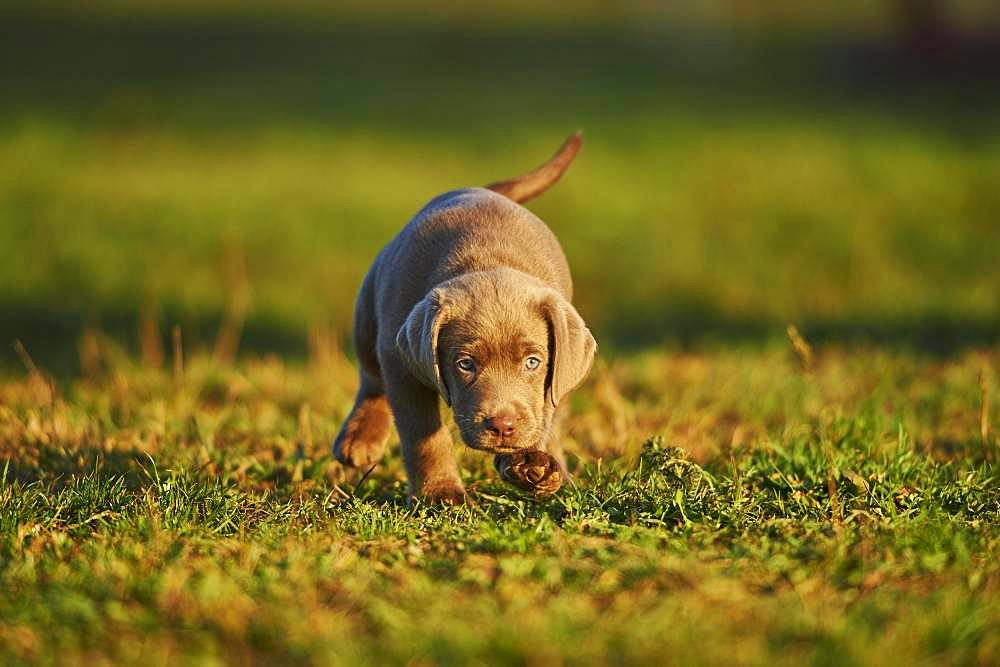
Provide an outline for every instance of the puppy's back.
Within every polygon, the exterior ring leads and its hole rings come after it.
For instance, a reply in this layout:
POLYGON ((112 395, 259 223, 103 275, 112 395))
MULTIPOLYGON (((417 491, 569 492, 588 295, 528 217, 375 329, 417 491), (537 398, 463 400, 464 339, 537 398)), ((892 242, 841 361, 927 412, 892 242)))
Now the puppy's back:
POLYGON ((432 200, 411 222, 399 237, 409 232, 408 242, 428 252, 438 265, 430 276, 436 284, 462 273, 505 267, 519 270, 572 297, 572 287, 568 265, 558 240, 546 224, 531 212, 504 196, 483 188, 467 188, 446 193, 432 200))
POLYGON ((572 284, 568 264, 556 237, 537 216, 505 196, 484 188, 466 188, 445 193, 435 198, 419 211, 416 215, 383 250, 376 261, 375 274, 377 301, 390 314, 405 313, 433 287, 460 274, 505 267, 520 271, 559 291, 568 299, 572 300, 572 284))

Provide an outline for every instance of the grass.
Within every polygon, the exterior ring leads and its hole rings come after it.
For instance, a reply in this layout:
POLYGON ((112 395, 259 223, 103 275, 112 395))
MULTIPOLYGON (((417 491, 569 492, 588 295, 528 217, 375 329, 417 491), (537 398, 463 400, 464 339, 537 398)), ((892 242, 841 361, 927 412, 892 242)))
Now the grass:
POLYGON ((83 5, 15 0, 0 9, 0 571, 0 663, 366 663, 995 664, 1000 658, 1000 451, 996 430, 1000 397, 1000 225, 1000 101, 989 44, 963 46, 937 62, 912 57, 878 3, 774 3, 748 8, 588 2, 565 11, 516 0, 467 6, 433 0, 416 10, 397 2, 291 3, 94 0, 83 5), (559 235, 574 271, 578 306, 602 346, 597 367, 573 400, 567 446, 576 483, 538 503, 499 483, 485 458, 462 451, 461 466, 475 503, 461 508, 408 507, 397 450, 365 477, 330 460, 328 446, 351 402, 357 375, 345 343, 355 289, 375 252, 428 198, 450 187, 490 182, 531 168, 580 127, 587 145, 565 180, 531 206, 559 235))
POLYGON ((406 507, 399 454, 394 453, 367 478, 330 460, 327 447, 350 400, 354 369, 336 354, 291 367, 274 358, 224 368, 206 357, 192 360, 182 378, 120 358, 96 375, 62 386, 35 374, 0 385, 0 450, 6 460, 0 498, 0 651, 7 660, 78 662, 264 661, 351 662, 662 662, 711 664, 932 662, 989 664, 1000 653, 1000 528, 999 441, 980 439, 979 370, 996 362, 995 355, 970 354, 951 360, 867 350, 817 349, 812 371, 803 371, 791 349, 771 347, 755 352, 651 353, 602 365, 575 398, 570 427, 576 483, 546 502, 534 502, 499 484, 484 457, 463 455, 462 466, 476 502, 463 508, 406 507))
MULTIPOLYGON (((134 323, 142 311, 152 311, 163 329, 181 322, 188 342, 209 342, 236 283, 247 286, 247 347, 302 357, 310 325, 348 331, 353 295, 371 257, 424 202, 447 188, 491 181, 525 171, 549 155, 571 130, 583 128, 587 146, 568 177, 533 207, 560 235, 574 269, 580 308, 608 351, 662 343, 759 342, 782 337, 785 325, 795 321, 812 340, 857 340, 949 350, 995 343, 1000 333, 996 304, 1000 161, 1000 101, 989 77, 964 61, 938 72, 911 61, 880 30, 741 28, 717 21, 693 26, 619 16, 584 16, 571 22, 480 20, 462 27, 390 14, 312 17, 151 9, 146 12, 101 10, 12 12, 2 27, 9 55, 0 65, 7 101, 0 113, 0 330, 3 339, 22 338, 61 375, 79 370, 64 341, 90 326, 134 342, 134 323)), ((21 367, 5 344, 0 359, 8 370, 21 367)))

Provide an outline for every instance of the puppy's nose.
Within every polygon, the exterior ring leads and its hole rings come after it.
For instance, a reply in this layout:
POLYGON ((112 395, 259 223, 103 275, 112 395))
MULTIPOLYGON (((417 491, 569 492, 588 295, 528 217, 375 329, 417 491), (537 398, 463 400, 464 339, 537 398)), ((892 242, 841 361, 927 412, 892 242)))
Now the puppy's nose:
POLYGON ((487 430, 497 437, 510 437, 516 432, 516 417, 511 413, 503 412, 489 418, 487 418, 485 425, 487 430))

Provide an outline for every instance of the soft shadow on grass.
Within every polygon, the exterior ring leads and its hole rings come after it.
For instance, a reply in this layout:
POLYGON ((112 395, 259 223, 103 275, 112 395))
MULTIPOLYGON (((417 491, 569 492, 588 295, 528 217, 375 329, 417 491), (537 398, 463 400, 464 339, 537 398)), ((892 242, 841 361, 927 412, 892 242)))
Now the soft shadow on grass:
MULTIPOLYGON (((54 302, 41 306, 0 303, 0 369, 18 372, 24 370, 12 343, 19 339, 37 364, 58 377, 67 378, 79 375, 81 366, 78 342, 86 330, 95 328, 133 354, 139 353, 141 310, 124 305, 114 310, 103 309, 99 316, 61 308, 54 302)), ((717 346, 764 347, 784 339, 787 322, 765 319, 740 318, 697 304, 682 300, 662 302, 656 312, 608 318, 611 324, 599 335, 604 356, 661 346, 681 350, 698 350, 717 346)), ((874 344, 941 357, 957 356, 966 350, 996 346, 1000 341, 1000 320, 931 313, 911 318, 880 317, 806 320, 794 323, 810 342, 852 345, 874 344)), ((248 318, 239 336, 239 354, 252 357, 276 353, 289 360, 305 360, 310 353, 309 328, 266 316, 248 318)), ((180 324, 186 351, 211 350, 224 318, 218 314, 188 312, 179 308, 164 307, 158 317, 160 340, 168 348, 172 326, 180 324)), ((347 331, 336 334, 349 354, 354 354, 347 331)))

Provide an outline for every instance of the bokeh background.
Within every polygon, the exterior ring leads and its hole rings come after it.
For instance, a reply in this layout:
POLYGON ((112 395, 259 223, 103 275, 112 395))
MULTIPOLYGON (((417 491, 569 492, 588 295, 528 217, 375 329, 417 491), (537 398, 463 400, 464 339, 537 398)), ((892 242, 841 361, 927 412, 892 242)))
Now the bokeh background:
POLYGON ((878 0, 830 2, 488 2, 139 0, 79 2, 6 1, 0 16, 0 369, 21 372, 14 339, 51 372, 73 374, 80 371, 79 342, 96 331, 155 362, 176 324, 190 347, 217 348, 220 328, 238 337, 240 354, 306 355, 311 332, 329 331, 346 342, 355 288, 374 255, 424 202, 441 191, 517 175, 543 161, 573 129, 584 130, 586 146, 565 180, 531 206, 560 236, 575 272, 578 305, 608 354, 648 346, 756 345, 780 335, 793 322, 813 341, 866 341, 942 353, 997 343, 1000 333, 1000 13, 991 1, 878 0))

